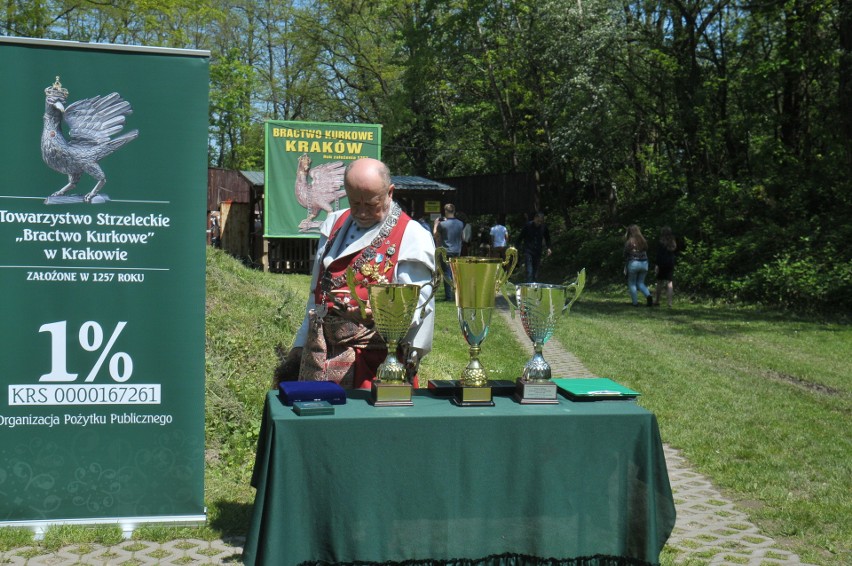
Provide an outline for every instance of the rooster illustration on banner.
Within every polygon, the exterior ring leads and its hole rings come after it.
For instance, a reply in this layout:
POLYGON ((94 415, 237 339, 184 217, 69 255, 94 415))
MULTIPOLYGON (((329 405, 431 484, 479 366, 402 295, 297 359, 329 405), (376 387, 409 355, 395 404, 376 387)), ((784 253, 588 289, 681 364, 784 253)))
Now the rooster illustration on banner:
POLYGON ((299 233, 318 232, 322 222, 315 219, 321 211, 329 213, 340 209, 340 199, 346 197, 343 181, 345 169, 344 163, 340 161, 328 162, 312 167, 312 158, 306 153, 299 157, 296 174, 295 193, 298 203, 307 210, 307 217, 299 223, 299 233))
POLYGON ((46 204, 79 202, 94 203, 110 201, 106 194, 99 194, 108 179, 98 162, 138 137, 138 130, 132 130, 116 137, 111 137, 121 132, 125 124, 126 117, 132 113, 132 106, 116 92, 103 96, 97 96, 77 101, 67 106, 68 90, 63 88, 57 75, 54 84, 45 89, 45 104, 44 123, 41 141, 42 160, 53 170, 67 175, 69 182, 45 200, 46 204), (84 173, 92 177, 97 183, 85 196, 65 195, 76 187, 84 173), (67 139, 62 129, 63 125, 68 129, 67 139))

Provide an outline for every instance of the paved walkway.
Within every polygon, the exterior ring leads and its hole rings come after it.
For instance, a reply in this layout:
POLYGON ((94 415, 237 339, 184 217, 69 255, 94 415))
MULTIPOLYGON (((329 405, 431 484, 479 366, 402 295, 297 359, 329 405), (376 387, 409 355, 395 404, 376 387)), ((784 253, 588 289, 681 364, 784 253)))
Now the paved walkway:
MULTIPOLYGON (((712 566, 736 564, 753 566, 786 565, 805 565, 797 555, 783 549, 772 539, 762 534, 734 504, 721 495, 707 478, 691 470, 687 461, 673 448, 664 446, 668 471, 675 500, 677 516, 675 527, 664 552, 675 564, 704 565, 712 566)), ((187 539, 161 543, 128 540, 114 546, 78 545, 66 547, 55 553, 40 555, 37 548, 26 547, 0 552, 0 564, 24 565, 28 566, 117 565, 131 566, 152 564, 177 565, 236 564, 241 562, 242 540, 209 542, 187 539)), ((545 347, 545 355, 555 375, 579 377, 595 377, 582 363, 553 338, 545 347)), ((500 311, 508 320, 519 341, 527 346, 528 353, 532 355, 532 344, 526 336, 518 318, 511 319, 504 302, 500 311)))

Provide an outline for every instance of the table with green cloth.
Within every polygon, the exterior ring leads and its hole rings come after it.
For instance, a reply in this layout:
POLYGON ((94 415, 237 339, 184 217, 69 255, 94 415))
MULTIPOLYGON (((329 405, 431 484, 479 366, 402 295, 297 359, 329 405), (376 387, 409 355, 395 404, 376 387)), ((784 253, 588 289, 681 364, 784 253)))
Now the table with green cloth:
POLYGON ((257 493, 243 557, 245 564, 285 565, 347 563, 470 564, 524 565, 529 564, 655 564, 675 522, 675 510, 656 417, 632 401, 574 402, 561 398, 557 405, 522 405, 507 397, 495 397, 495 407, 460 407, 418 389, 410 407, 374 407, 368 403, 368 392, 350 391, 347 404, 336 406, 334 415, 299 416, 281 402, 275 390, 267 395, 252 484, 257 493))

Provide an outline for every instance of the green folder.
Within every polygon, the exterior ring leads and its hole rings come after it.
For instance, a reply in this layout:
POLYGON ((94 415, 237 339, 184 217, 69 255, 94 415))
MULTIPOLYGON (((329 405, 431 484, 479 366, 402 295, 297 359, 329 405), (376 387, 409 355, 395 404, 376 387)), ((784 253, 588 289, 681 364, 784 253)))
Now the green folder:
POLYGON ((552 380, 557 386, 562 394, 570 399, 581 400, 610 399, 635 399, 640 393, 624 386, 608 378, 554 378, 552 380))

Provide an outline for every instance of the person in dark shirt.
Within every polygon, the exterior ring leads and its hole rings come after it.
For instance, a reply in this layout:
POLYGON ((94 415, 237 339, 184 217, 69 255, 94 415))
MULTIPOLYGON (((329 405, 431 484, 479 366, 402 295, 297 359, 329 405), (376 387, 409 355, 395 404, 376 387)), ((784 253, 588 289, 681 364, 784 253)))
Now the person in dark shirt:
POLYGON ((673 273, 676 261, 677 246, 676 241, 669 226, 665 226, 661 228, 657 250, 655 271, 656 279, 656 290, 655 288, 656 299, 655 304, 659 306, 662 288, 666 288, 667 301, 668 307, 672 307, 673 293, 673 273))
POLYGON ((525 266, 526 282, 534 282, 538 279, 538 275, 543 253, 545 257, 552 255, 550 234, 547 226, 544 221, 545 217, 544 213, 539 211, 535 213, 533 220, 527 222, 519 234, 517 242, 523 255, 525 266))

